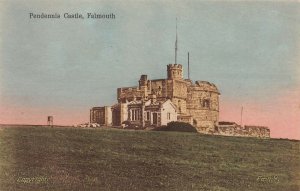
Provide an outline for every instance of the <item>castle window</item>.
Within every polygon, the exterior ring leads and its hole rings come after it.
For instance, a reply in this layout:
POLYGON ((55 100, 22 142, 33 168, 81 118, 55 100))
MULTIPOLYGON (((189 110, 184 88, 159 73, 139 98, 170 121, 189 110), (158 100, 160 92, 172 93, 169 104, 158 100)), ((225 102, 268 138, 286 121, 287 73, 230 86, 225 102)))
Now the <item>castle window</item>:
POLYGON ((135 110, 132 110, 132 114, 131 117, 133 118, 131 118, 133 122, 135 119, 135 110))
POLYGON ((140 120, 140 115, 141 113, 139 109, 132 109, 131 112, 131 120, 134 121, 140 120))
POLYGON ((135 120, 140 120, 140 110, 138 109, 136 109, 136 113, 135 120))
POLYGON ((137 110, 134 109, 133 111, 134 111, 133 117, 134 115, 134 121, 137 120, 137 110))
POLYGON ((202 107, 206 108, 210 108, 210 100, 206 99, 204 101, 203 99, 202 106, 202 107))
POLYGON ((181 100, 178 100, 178 108, 180 114, 181 112, 181 100))
POLYGON ((150 119, 150 112, 146 112, 146 120, 149 121, 150 119))

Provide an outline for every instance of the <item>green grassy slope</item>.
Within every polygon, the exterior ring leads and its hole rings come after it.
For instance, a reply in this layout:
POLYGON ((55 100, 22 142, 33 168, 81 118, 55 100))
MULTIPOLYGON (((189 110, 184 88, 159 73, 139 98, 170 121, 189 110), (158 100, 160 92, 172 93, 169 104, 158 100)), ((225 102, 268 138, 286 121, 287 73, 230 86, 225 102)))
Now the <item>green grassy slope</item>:
POLYGON ((83 129, 61 128, 31 127, 16 127, 12 128, 0 128, 0 190, 256 190, 289 190, 300 190, 300 141, 213 136, 203 135, 192 133, 140 131, 109 129, 83 129))

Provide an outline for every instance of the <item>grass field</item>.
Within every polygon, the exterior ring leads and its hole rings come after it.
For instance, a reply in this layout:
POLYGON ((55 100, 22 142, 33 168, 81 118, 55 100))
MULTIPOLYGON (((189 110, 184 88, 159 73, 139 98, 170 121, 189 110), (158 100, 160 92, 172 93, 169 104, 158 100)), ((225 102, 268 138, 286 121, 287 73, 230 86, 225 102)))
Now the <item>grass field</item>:
POLYGON ((287 140, 246 138, 201 135, 196 133, 163 132, 108 129, 89 129, 34 127, 21 127, 13 126, 9 128, 0 128, 0 190, 140 190, 217 190, 221 191, 230 190, 251 190, 256 191, 263 190, 296 191, 300 190, 300 142, 287 140))

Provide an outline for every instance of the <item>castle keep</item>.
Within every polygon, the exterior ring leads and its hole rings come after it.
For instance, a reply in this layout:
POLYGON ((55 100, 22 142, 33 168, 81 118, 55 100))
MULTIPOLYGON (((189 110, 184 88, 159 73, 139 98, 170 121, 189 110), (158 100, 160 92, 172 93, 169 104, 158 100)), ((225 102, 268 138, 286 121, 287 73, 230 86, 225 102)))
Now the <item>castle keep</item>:
POLYGON ((132 123, 142 127, 149 126, 158 126, 165 125, 171 121, 180 121, 189 123, 197 127, 199 131, 212 132, 218 124, 219 112, 219 96, 220 94, 217 88, 214 84, 204 81, 197 81, 194 83, 190 80, 183 78, 183 68, 181 64, 169 64, 167 67, 167 78, 150 80, 147 75, 141 75, 138 86, 132 87, 123 87, 117 89, 117 97, 118 103, 110 107, 96 107, 91 110, 91 122, 94 122, 107 125, 120 126, 125 121, 129 121, 132 123))
POLYGON ((269 129, 265 127, 255 126, 248 126, 242 127, 234 123, 219 123, 219 99, 220 93, 217 87, 212 83, 205 81, 196 81, 194 84, 191 80, 183 78, 183 68, 181 64, 169 64, 167 67, 167 79, 148 79, 148 75, 141 75, 137 86, 131 87, 123 87, 117 89, 117 102, 114 106, 95 107, 90 110, 90 122, 108 126, 121 126, 126 124, 130 124, 142 129, 148 127, 156 127, 164 125, 172 121, 179 121, 189 123, 195 127, 199 132, 204 133, 225 135, 234 136, 250 136, 269 137, 270 133, 269 129))
MULTIPOLYGON (((132 125, 138 128, 157 127, 167 124, 172 121, 186 122, 194 126, 198 132, 210 134, 214 134, 230 136, 243 136, 266 137, 270 137, 270 131, 267 127, 255 126, 247 126, 243 127, 233 122, 219 122, 219 99, 220 93, 217 87, 212 83, 205 81, 198 81, 192 82, 188 75, 188 79, 183 79, 183 66, 177 63, 177 23, 176 26, 175 57, 175 64, 171 64, 167 65, 167 78, 163 79, 148 79, 148 75, 141 75, 137 86, 117 88, 117 102, 114 106, 94 107, 90 110, 90 123, 95 123, 106 126, 121 126, 132 125)), ((189 75, 189 64, 188 66, 188 73, 189 75)))

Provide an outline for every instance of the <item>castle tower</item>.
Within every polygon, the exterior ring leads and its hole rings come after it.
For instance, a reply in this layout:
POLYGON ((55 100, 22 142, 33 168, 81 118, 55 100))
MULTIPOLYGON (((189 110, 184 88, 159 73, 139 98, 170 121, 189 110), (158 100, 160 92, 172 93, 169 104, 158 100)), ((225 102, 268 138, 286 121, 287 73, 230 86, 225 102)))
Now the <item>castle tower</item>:
POLYGON ((147 76, 148 75, 141 75, 139 82, 139 86, 140 88, 144 86, 147 86, 147 81, 148 83, 147 76))
POLYGON ((144 98, 146 98, 148 95, 148 90, 147 92, 148 87, 148 83, 149 81, 147 79, 147 75, 141 75, 139 82, 139 89, 140 89, 142 93, 144 98))
POLYGON ((178 80, 182 80, 183 78, 183 68, 181 64, 169 64, 167 67, 167 75, 169 80, 177 79, 178 80))

